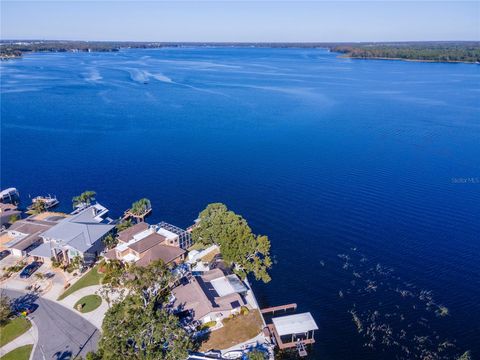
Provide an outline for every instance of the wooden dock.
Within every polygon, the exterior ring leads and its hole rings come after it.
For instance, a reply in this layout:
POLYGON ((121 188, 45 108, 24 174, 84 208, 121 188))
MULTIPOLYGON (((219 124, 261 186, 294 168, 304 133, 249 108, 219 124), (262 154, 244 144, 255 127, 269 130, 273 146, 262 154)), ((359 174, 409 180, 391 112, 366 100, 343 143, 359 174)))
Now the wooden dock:
POLYGON ((137 222, 144 222, 145 217, 149 215, 151 213, 152 209, 153 208, 148 208, 150 209, 146 209, 144 213, 138 215, 133 213, 130 208, 127 211, 126 210, 122 218, 122 222, 123 221, 129 218, 133 218, 136 219, 137 222))
POLYGON ((296 303, 292 303, 290 304, 289 304, 278 306, 261 309, 261 313, 263 314, 267 314, 271 313, 273 314, 276 312, 281 311, 296 310, 297 306, 297 304, 296 303))
POLYGON ((305 345, 303 341, 298 341, 296 344, 296 346, 298 353, 300 357, 306 357, 308 355, 306 350, 305 345))

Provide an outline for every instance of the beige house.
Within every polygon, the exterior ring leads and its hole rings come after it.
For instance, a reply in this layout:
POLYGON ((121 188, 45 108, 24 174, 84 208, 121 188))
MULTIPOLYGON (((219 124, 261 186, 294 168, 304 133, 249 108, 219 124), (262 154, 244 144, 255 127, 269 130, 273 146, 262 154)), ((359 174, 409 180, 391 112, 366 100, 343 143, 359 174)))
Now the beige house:
POLYGON ((248 305, 245 298, 248 289, 242 281, 237 276, 232 274, 228 275, 224 274, 223 271, 217 268, 204 273, 203 275, 192 277, 187 284, 183 284, 176 287, 172 290, 174 301, 173 305, 176 312, 189 311, 195 320, 205 323, 212 321, 219 321, 233 314, 239 313, 242 306, 248 305))
POLYGON ((12 253, 12 255, 20 257, 27 256, 38 247, 42 244, 42 234, 54 226, 57 225, 61 217, 55 216, 42 220, 36 219, 36 215, 29 218, 18 220, 2 233, 2 240, 3 247, 8 248, 12 253))
POLYGON ((180 264, 185 258, 186 251, 180 248, 179 235, 170 231, 163 227, 156 225, 152 226, 144 222, 141 222, 119 233, 118 236, 119 243, 116 247, 105 254, 105 258, 109 260, 119 260, 129 263, 134 263, 140 266, 146 266, 153 261, 161 260, 166 264, 180 264))

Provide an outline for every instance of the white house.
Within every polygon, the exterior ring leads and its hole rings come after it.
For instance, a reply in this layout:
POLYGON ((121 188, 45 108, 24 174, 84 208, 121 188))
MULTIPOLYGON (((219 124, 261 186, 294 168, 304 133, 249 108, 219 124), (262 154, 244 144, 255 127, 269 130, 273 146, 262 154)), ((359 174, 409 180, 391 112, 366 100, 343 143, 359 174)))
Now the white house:
POLYGON ((68 264, 75 256, 80 256, 86 264, 93 263, 98 255, 104 248, 103 238, 111 232, 114 227, 112 220, 107 217, 108 209, 97 203, 90 206, 70 217, 63 219, 57 224, 40 235, 43 240, 43 244, 31 251, 29 255, 46 258, 54 258, 58 261, 62 261, 68 264))

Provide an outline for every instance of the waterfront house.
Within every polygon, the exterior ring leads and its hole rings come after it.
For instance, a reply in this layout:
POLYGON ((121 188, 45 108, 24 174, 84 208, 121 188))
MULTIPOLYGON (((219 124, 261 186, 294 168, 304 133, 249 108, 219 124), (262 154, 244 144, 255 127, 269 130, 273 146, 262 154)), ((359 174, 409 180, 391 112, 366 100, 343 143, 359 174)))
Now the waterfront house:
POLYGON ((140 222, 129 228, 120 232, 117 237, 119 244, 104 255, 107 260, 119 260, 126 263, 134 263, 139 266, 148 266, 152 261, 161 260, 166 264, 177 265, 181 263, 185 258, 186 251, 181 248, 181 237, 185 231, 172 225, 165 223, 161 223, 157 225, 150 225, 144 222, 140 222), (176 232, 171 231, 173 228, 178 229, 176 232))
POLYGON ((38 246, 42 244, 41 234, 59 223, 57 222, 63 218, 58 216, 46 217, 45 218, 38 216, 31 216, 25 219, 18 220, 0 235, 2 246, 10 250, 13 256, 23 257, 29 255, 29 252, 38 246))
POLYGON ((111 219, 107 217, 108 213, 108 209, 97 203, 75 213, 70 217, 63 219, 57 224, 41 234, 43 240, 43 244, 31 251, 30 255, 45 259, 51 257, 68 265, 75 257, 79 256, 85 264, 92 264, 100 253, 104 248, 103 239, 113 230, 114 226, 111 219))
POLYGON ((245 299, 248 289, 244 283, 239 279, 237 275, 231 274, 228 275, 218 268, 204 273, 199 276, 193 276, 187 282, 176 287, 172 290, 173 300, 173 307, 177 313, 185 312, 189 312, 195 320, 205 323, 212 321, 219 321, 233 314, 239 313, 242 306, 246 306, 247 302, 245 299))

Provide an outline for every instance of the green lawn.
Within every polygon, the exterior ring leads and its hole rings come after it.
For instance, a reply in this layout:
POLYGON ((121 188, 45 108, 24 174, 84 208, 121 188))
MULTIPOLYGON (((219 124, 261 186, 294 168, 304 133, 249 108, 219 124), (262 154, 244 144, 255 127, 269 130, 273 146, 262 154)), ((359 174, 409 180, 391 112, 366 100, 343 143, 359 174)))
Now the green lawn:
POLYGON ((197 250, 199 251, 205 249, 207 246, 197 242, 198 243, 193 244, 192 246, 188 248, 188 251, 197 250))
POLYGON ((78 290, 82 288, 94 285, 100 284, 104 276, 105 275, 98 272, 98 265, 96 265, 81 278, 75 283, 71 286, 62 294, 61 294, 57 300, 61 300, 78 290))
POLYGON ((86 313, 90 312, 94 310, 100 306, 102 302, 102 298, 98 295, 93 294, 95 295, 88 295, 84 297, 81 298, 74 306, 74 308, 82 313, 86 313), (77 306, 80 304, 84 305, 83 306, 81 310, 78 310, 77 306))
POLYGON ((7 324, 0 327, 0 347, 8 343, 19 336, 26 332, 31 326, 31 324, 29 320, 22 316, 19 316, 8 322, 7 324))
POLYGON ((9 352, 0 358, 2 360, 28 360, 33 347, 33 345, 26 345, 19 347, 9 352))

